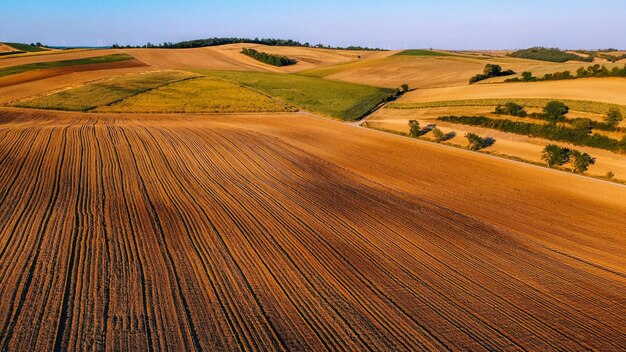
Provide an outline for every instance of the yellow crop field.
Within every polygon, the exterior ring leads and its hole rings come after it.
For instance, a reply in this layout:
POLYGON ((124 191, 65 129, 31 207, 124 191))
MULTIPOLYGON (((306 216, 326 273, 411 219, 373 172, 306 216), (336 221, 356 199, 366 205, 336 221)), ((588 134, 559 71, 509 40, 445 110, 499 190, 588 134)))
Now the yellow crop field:
POLYGON ((265 95, 229 82, 214 78, 200 78, 171 84, 154 90, 125 99, 115 104, 98 108, 97 112, 170 113, 222 113, 245 112, 281 112, 297 110, 265 95))

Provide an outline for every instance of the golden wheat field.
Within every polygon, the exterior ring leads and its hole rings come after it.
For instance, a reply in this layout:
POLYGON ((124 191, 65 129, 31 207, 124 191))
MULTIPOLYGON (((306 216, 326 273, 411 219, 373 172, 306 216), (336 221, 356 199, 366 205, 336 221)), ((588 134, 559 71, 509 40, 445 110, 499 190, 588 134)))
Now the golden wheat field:
MULTIPOLYGON (((572 106, 571 114, 601 122, 608 104, 624 104, 625 79, 611 78, 516 84, 467 84, 467 75, 479 73, 491 57, 523 68, 549 64, 507 57, 496 52, 444 52, 454 56, 402 58, 394 51, 341 50, 235 44, 193 49, 103 49, 0 59, 0 68, 128 52, 136 59, 113 63, 37 70, 0 77, 0 351, 254 351, 564 351, 620 351, 626 346, 626 189, 624 185, 502 158, 501 154, 538 163, 548 140, 437 121, 440 115, 492 115, 496 99, 517 98, 538 114, 546 99, 561 98, 572 106), (409 118, 438 125, 445 132, 457 131, 449 146, 430 142, 429 133, 419 140, 358 125, 407 133, 409 118), (274 67, 238 53, 245 46, 298 59, 294 66, 274 67), (497 138, 488 155, 464 150, 466 131, 497 138), (344 116, 347 123, 316 115, 304 107, 322 107, 335 114, 361 110, 368 99, 371 115, 355 123, 356 116, 344 116), (413 90, 397 99, 370 91, 403 83, 411 76, 413 90), (337 90, 334 80, 367 83, 374 86, 337 90), (299 112, 282 100, 297 101, 299 112)), ((626 179, 624 156, 605 150, 575 147, 598 158, 586 175, 599 176, 613 170, 616 179, 626 179)))
POLYGON ((134 96, 115 104, 98 108, 98 112, 165 113, 223 113, 246 112, 281 112, 290 111, 294 109, 267 96, 229 82, 213 78, 197 78, 163 86, 147 93, 134 96))

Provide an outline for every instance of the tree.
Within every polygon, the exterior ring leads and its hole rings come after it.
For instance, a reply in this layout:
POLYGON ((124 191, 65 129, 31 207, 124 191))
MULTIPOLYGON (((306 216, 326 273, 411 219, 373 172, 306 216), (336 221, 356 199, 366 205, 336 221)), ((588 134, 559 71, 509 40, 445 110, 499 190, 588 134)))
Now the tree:
POLYGON ((610 108, 606 115, 604 119, 606 123, 614 128, 616 128, 623 119, 623 116, 621 112, 618 108, 610 108))
POLYGON ((526 117, 527 113, 524 109, 524 107, 514 102, 507 102, 504 106, 500 105, 498 105, 495 109, 494 114, 502 115, 506 114, 507 115, 522 117, 526 117))
POLYGON ((477 151, 478 150, 483 149, 486 145, 486 140, 476 134, 469 132, 471 133, 466 133, 465 136, 467 138, 468 142, 468 149, 477 151))
POLYGON ((563 102, 557 101, 551 101, 544 107, 543 111, 546 118, 550 123, 554 124, 559 121, 563 120, 565 114, 569 113, 569 108, 563 102))
POLYGON ((580 132, 586 134, 590 134, 592 131, 593 123, 591 119, 585 118, 577 118, 572 121, 572 124, 575 129, 580 132))
POLYGON ((522 80, 525 82, 529 82, 534 80, 534 78, 532 74, 532 72, 526 71, 524 72, 522 72, 521 77, 522 75, 522 80))
POLYGON ((545 147, 542 152, 542 158, 547 164, 550 167, 563 165, 569 161, 570 155, 570 150, 566 148, 562 148, 554 144, 550 144, 545 147))
POLYGON ((404 94, 405 93, 409 90, 409 88, 408 84, 403 84, 402 83, 401 88, 404 94))
POLYGON ((435 127, 435 128, 432 129, 433 138, 434 137, 436 142, 439 143, 445 140, 446 136, 445 135, 440 129, 435 127))
POLYGON ((576 150, 574 150, 570 153, 574 160, 573 161, 574 167, 573 171, 579 173, 583 173, 587 171, 589 166, 595 164, 595 158, 592 158, 589 154, 580 152, 576 150))
POLYGON ((421 134, 421 130, 420 126, 419 121, 415 120, 410 120, 408 123, 410 129, 409 136, 413 138, 418 138, 421 134))

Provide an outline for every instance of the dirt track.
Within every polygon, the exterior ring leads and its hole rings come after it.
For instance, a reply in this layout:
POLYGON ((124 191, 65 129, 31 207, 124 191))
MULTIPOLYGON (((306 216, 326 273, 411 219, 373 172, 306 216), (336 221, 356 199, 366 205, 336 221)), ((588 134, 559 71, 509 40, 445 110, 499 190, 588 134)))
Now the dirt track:
POLYGON ((0 350, 121 350, 215 350, 232 349, 391 350, 442 349, 501 350, 617 350, 626 345, 626 259, 623 255, 626 249, 626 191, 624 187, 413 141, 297 114, 240 116, 115 116, 5 111, 0 116, 0 350))

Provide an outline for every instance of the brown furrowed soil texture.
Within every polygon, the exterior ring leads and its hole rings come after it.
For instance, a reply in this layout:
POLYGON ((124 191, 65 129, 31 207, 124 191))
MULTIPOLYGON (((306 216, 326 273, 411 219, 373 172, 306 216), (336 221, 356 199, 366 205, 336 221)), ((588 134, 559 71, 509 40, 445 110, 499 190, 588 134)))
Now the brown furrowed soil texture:
POLYGON ((220 116, 194 115, 112 115, 18 111, 0 110, 0 350, 20 351, 33 350, 407 350, 621 350, 626 344, 626 237, 626 187, 411 140, 299 114, 234 115, 220 116))

